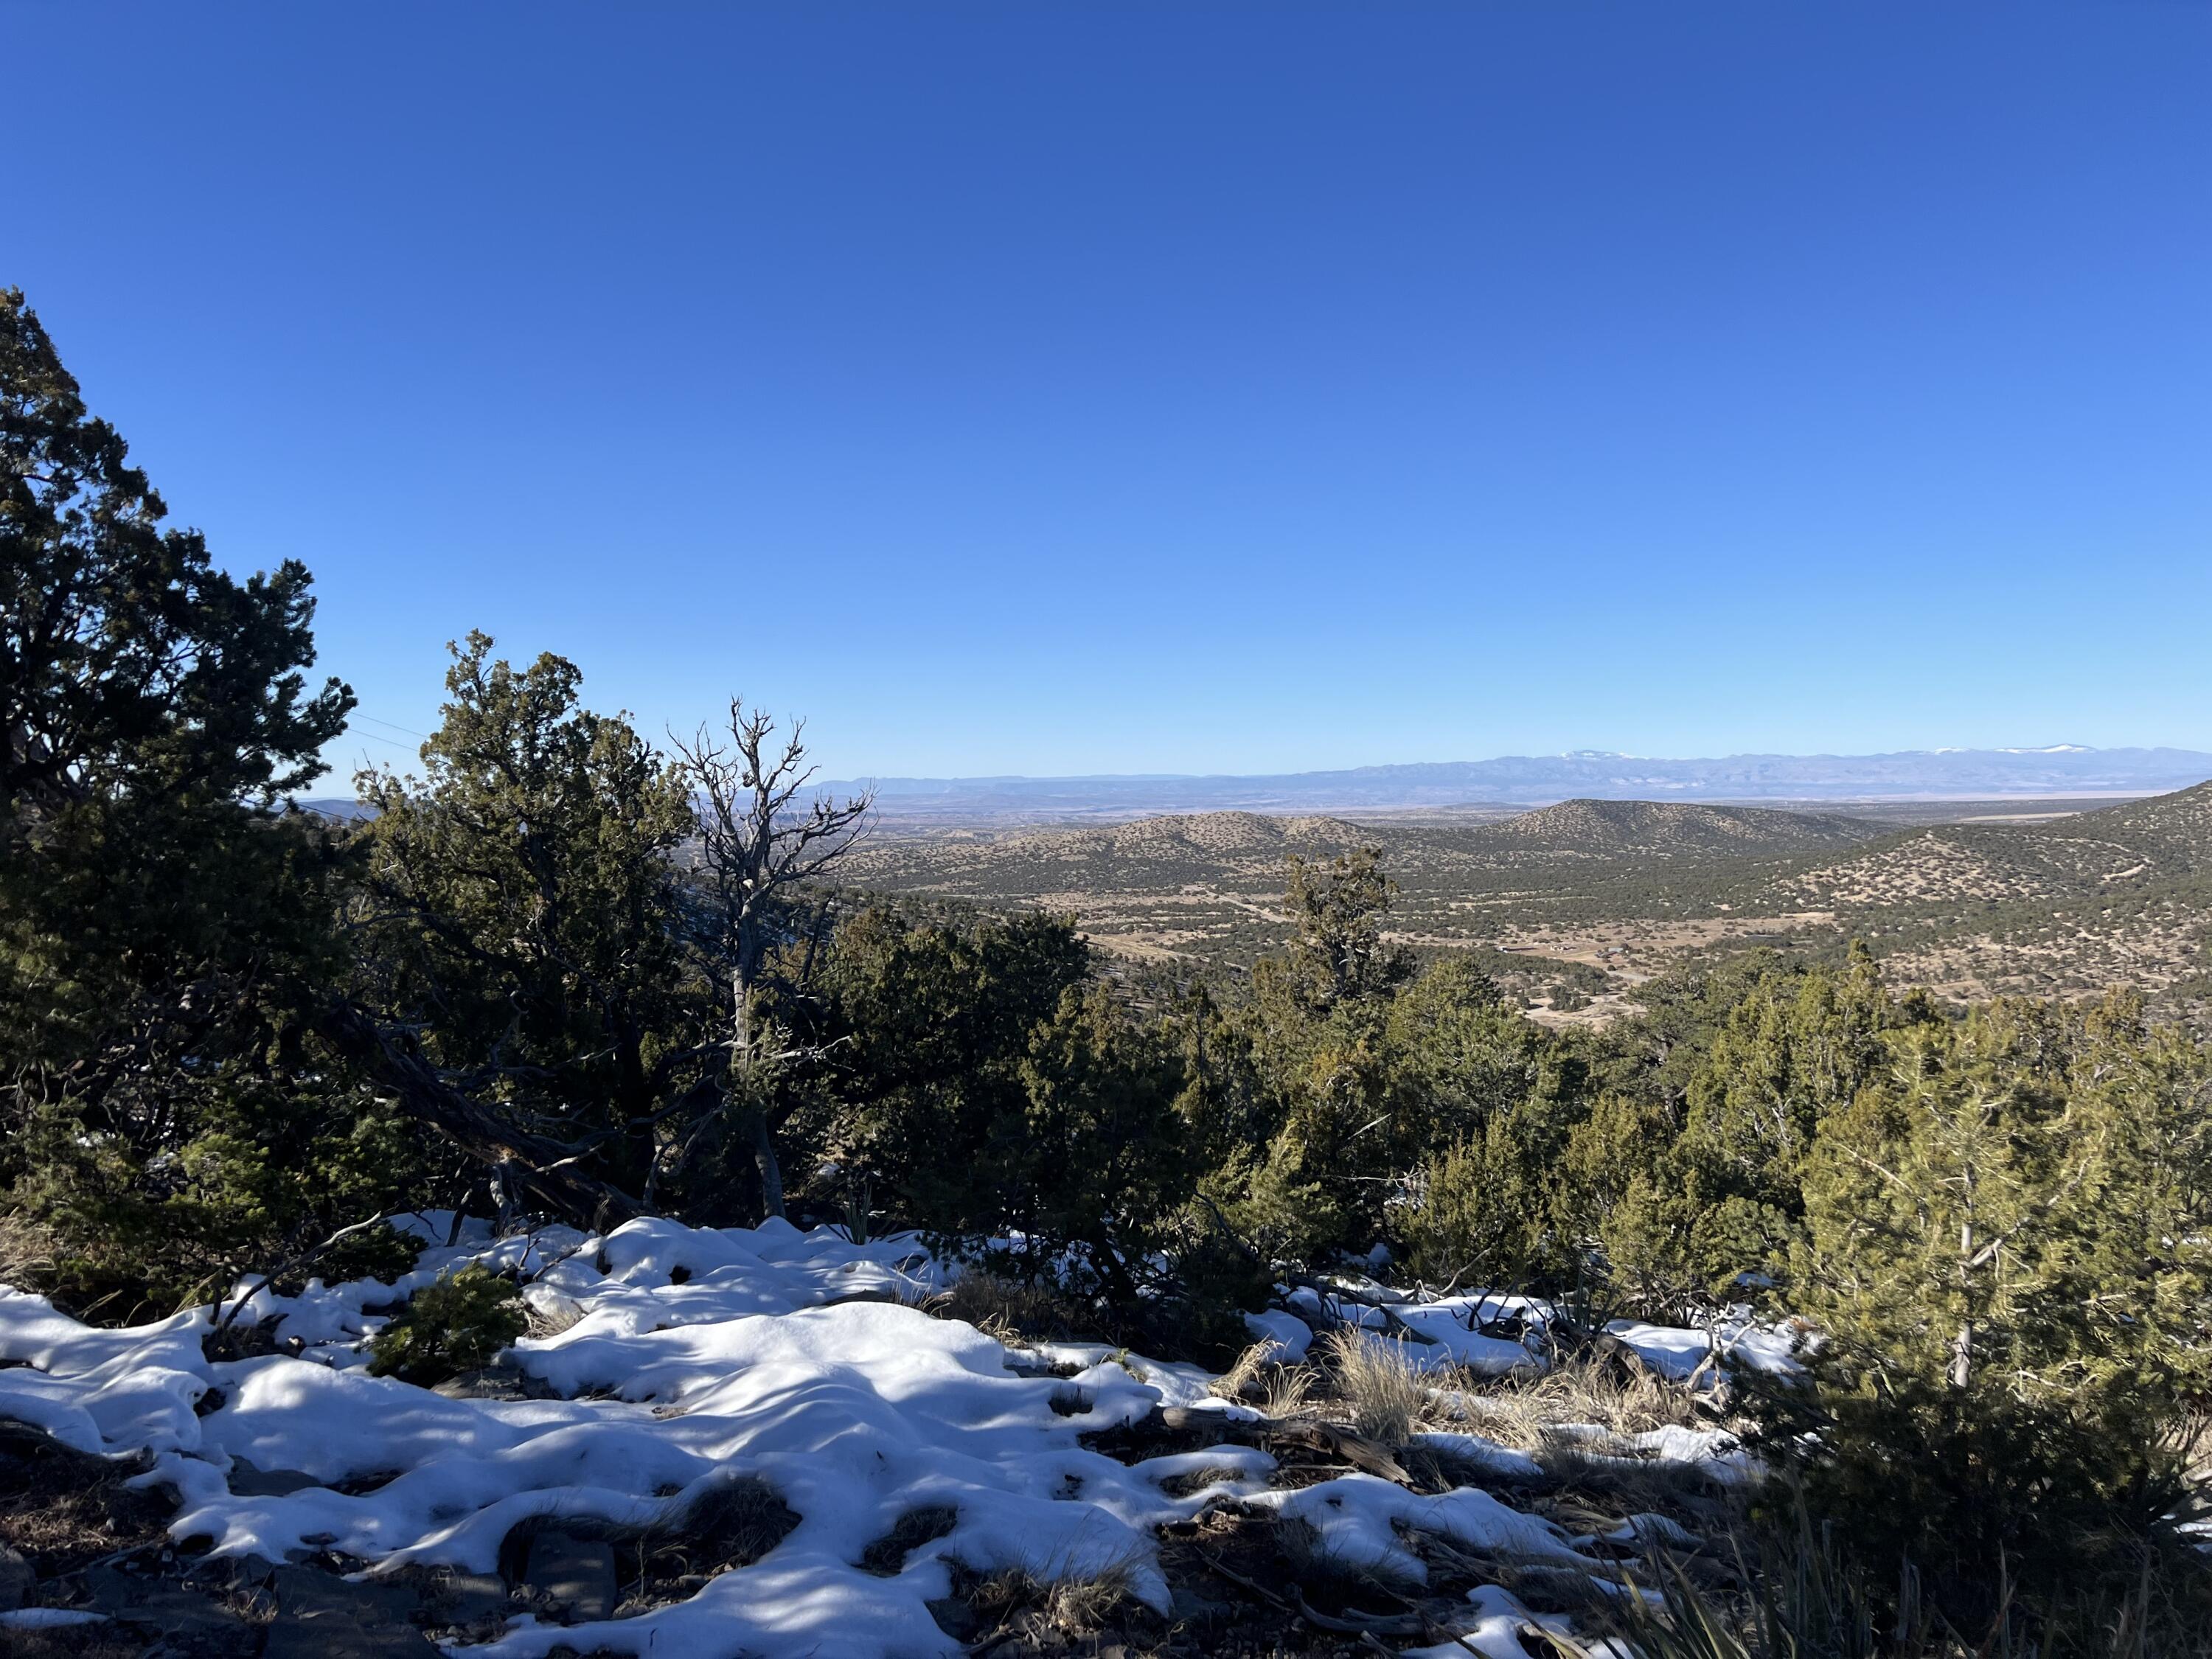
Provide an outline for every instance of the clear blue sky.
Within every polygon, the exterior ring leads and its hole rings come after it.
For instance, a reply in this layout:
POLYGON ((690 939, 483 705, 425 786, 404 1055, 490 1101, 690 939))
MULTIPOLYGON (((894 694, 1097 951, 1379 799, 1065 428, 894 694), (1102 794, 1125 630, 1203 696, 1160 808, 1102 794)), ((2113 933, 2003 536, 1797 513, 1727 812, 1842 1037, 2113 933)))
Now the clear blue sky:
POLYGON ((436 710, 445 640, 480 625, 512 653, 571 655, 597 703, 689 726, 733 690, 809 714, 837 774, 1283 769, 1596 747, 1660 755, 2055 742, 2212 744, 2212 11, 2202 4, 1145 4, 101 6, 0 3, 9 66, 0 279, 26 288, 98 410, 118 422, 173 507, 235 568, 300 556, 318 575, 324 657, 373 715, 333 757, 405 760, 436 710))

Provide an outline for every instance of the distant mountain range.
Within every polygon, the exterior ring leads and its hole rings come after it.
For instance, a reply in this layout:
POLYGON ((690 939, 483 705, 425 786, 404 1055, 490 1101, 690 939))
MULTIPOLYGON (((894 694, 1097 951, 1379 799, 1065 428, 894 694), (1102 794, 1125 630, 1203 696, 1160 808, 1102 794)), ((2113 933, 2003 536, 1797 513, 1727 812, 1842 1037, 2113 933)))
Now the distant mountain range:
MULTIPOLYGON (((886 778, 872 781, 884 813, 896 817, 1008 821, 1066 820, 1235 811, 1293 815, 1468 805, 1532 805, 1571 799, 1821 801, 1994 799, 2023 796, 2151 794, 2212 779, 2212 753, 2167 748, 2100 749, 2063 744, 2036 748, 1950 749, 1860 756, 1741 755, 1718 758, 1668 759, 1593 752, 1384 766, 1273 775, 886 778)), ((830 792, 851 793, 867 785, 858 780, 823 786, 830 792)))

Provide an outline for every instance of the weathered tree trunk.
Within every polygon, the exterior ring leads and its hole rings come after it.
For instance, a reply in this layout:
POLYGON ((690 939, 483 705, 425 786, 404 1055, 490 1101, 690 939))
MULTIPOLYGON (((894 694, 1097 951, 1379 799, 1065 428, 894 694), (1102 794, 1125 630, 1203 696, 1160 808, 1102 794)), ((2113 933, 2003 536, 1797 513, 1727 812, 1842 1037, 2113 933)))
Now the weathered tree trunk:
POLYGON ((741 947, 740 965, 732 975, 733 1000, 732 1091, 748 1114, 746 1127, 761 1187, 763 1216, 782 1218, 786 1216, 785 1194, 779 1162, 775 1152, 768 1115, 761 1095, 750 1025, 750 983, 741 947))
POLYGON ((757 1104, 751 1109, 754 1158, 762 1188, 764 1215, 782 1218, 786 1215, 785 1197, 779 1162, 774 1150, 766 1112, 757 1104))
POLYGON ((450 1085, 416 1047, 410 1036, 385 1029, 351 1003, 339 1002, 327 1010, 320 1025, 325 1039, 392 1092, 402 1109, 493 1170, 508 1197, 524 1194, 545 1209, 582 1228, 602 1231, 641 1214, 643 1208, 633 1195, 582 1173, 572 1162, 574 1148, 507 1124, 495 1111, 450 1085))

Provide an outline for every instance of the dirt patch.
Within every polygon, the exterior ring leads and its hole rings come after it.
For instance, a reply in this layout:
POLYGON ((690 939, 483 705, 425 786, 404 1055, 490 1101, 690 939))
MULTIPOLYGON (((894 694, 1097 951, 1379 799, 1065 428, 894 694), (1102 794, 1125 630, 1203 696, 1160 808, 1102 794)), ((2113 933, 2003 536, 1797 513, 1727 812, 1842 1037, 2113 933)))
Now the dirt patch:
POLYGON ((932 1506, 910 1510, 902 1516, 887 1534, 869 1544, 861 1553, 860 1564, 865 1571, 879 1577, 894 1577, 902 1569, 911 1551, 948 1534, 957 1523, 957 1510, 948 1506, 932 1506))
POLYGON ((142 1471, 138 1464, 115 1462, 73 1450, 37 1430, 0 1422, 0 1539, 24 1556, 41 1579, 64 1577, 124 1550, 164 1546, 166 1523, 173 1506, 162 1496, 127 1488, 126 1480, 142 1471))

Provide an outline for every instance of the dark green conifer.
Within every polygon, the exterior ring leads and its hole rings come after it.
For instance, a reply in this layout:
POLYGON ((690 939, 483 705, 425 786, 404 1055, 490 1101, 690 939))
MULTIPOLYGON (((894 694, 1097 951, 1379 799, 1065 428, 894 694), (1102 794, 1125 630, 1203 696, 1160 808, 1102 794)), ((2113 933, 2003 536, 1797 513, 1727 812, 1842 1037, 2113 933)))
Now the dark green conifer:
POLYGON ((21 1212, 50 1236, 54 1285, 115 1315, 167 1305, 250 1264, 295 1256, 342 1222, 385 1208, 411 1168, 388 1119, 313 1038, 321 994, 339 966, 331 892, 336 855, 320 822, 272 805, 321 772, 316 751, 341 732, 352 695, 334 679, 313 692, 310 579, 297 561, 241 580, 216 568, 198 532, 165 526, 166 507, 112 427, 93 416, 20 292, 0 292, 0 1174, 21 1212))

